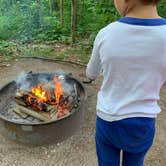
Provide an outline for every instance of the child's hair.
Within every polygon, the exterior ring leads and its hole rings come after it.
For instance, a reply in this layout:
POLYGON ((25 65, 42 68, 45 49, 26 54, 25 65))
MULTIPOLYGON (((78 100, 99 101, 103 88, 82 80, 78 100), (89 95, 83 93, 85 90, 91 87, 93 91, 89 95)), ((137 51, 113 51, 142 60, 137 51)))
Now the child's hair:
POLYGON ((140 0, 141 3, 147 5, 152 4, 156 4, 161 0, 140 0))

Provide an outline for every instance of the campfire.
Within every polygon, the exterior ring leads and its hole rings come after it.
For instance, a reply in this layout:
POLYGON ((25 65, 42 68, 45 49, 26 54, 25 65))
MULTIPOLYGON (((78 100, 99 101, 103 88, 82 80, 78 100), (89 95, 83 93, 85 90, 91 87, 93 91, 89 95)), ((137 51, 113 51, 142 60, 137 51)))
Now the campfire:
POLYGON ((26 78, 21 84, 23 84, 18 88, 14 97, 14 101, 15 101, 14 105, 13 110, 19 117, 25 119, 29 117, 30 116, 41 121, 46 121, 44 122, 52 121, 63 118, 70 115, 74 108, 76 108, 79 106, 80 98, 77 91, 77 87, 76 83, 70 84, 70 87, 67 81, 66 76, 62 74, 58 75, 54 74, 52 79, 44 80, 43 82, 42 78, 37 84, 25 88, 23 85, 28 83, 28 85, 30 84, 26 78))
MULTIPOLYGON (((72 136, 76 132, 80 131, 80 129, 84 123, 87 107, 86 101, 87 97, 86 91, 84 85, 84 81, 78 80, 84 78, 78 76, 78 78, 73 75, 68 73, 72 71, 77 75, 78 71, 74 71, 78 68, 74 66, 68 66, 68 63, 55 63, 50 60, 50 62, 43 60, 28 59, 28 63, 35 63, 36 67, 34 67, 33 72, 21 72, 18 77, 15 77, 14 80, 7 82, 0 88, 0 113, 1 135, 7 139, 12 140, 18 143, 22 143, 29 146, 40 146, 56 144, 61 142, 72 136), (57 70, 58 67, 67 69, 67 73, 61 70, 57 70)), ((25 65, 25 61, 20 60, 20 66, 24 66, 27 71, 30 67, 25 65)), ((16 73, 12 70, 12 79, 16 73)))

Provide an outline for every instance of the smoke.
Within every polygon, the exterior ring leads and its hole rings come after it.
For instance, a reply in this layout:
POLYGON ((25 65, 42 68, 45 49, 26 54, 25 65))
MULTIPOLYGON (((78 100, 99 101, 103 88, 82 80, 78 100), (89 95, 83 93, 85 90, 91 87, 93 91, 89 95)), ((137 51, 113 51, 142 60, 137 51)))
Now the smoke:
MULTIPOLYGON (((35 86, 37 86, 39 83, 46 84, 49 82, 50 87, 55 88, 55 81, 54 83, 53 78, 52 80, 48 80, 48 79, 43 73, 43 75, 41 74, 40 76, 36 77, 36 79, 35 81, 33 77, 31 77, 31 73, 28 74, 24 71, 22 71, 15 81, 16 81, 17 87, 18 89, 27 90, 31 90, 32 85, 35 86), (34 85, 34 83, 35 82, 38 84, 34 85)), ((56 71, 56 74, 62 86, 63 92, 68 94, 72 93, 74 89, 73 84, 71 84, 71 82, 66 81, 66 77, 67 73, 66 73, 61 69, 60 69, 56 71)))
POLYGON ((29 90, 30 86, 30 84, 27 80, 27 73, 24 71, 22 71, 16 80, 17 88, 24 90, 29 90))
POLYGON ((67 73, 62 70, 63 69, 58 69, 56 73, 57 74, 63 88, 63 92, 70 94, 74 89, 73 84, 69 83, 66 82, 65 77, 68 75, 70 75, 70 73, 67 73))

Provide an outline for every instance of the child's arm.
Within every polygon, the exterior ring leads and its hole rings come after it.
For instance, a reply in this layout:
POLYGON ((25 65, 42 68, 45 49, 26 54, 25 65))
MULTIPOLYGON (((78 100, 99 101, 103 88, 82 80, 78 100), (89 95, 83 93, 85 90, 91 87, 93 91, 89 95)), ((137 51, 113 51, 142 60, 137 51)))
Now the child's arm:
POLYGON ((95 80, 100 73, 101 69, 101 63, 99 50, 101 45, 101 36, 99 32, 95 40, 93 48, 92 55, 87 66, 86 73, 87 78, 89 78, 91 80, 95 80))

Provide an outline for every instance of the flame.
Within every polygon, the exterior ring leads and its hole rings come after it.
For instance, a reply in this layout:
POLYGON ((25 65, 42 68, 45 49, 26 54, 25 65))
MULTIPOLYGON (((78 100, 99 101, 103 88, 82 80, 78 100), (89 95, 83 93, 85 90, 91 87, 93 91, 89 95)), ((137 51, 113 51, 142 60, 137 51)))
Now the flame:
POLYGON ((39 100, 45 103, 52 104, 50 105, 55 105, 60 103, 60 99, 62 95, 63 97, 63 93, 62 86, 59 80, 55 75, 54 77, 55 88, 54 91, 54 96, 56 100, 57 101, 53 102, 51 100, 51 94, 47 91, 43 89, 42 90, 42 85, 44 84, 40 84, 33 88, 32 89, 31 91, 38 99, 39 100))
POLYGON ((47 83, 41 83, 31 89, 31 93, 36 97, 34 102, 34 97, 29 95, 27 99, 29 104, 34 108, 40 111, 42 111, 43 108, 42 107, 39 103, 45 103, 51 105, 57 105, 58 117, 61 117, 68 114, 69 112, 66 106, 66 105, 61 103, 62 100, 61 99, 63 96, 63 90, 61 82, 60 82, 58 77, 55 75, 53 79, 54 88, 52 92, 52 93, 47 90, 45 90, 41 87, 47 83))
POLYGON ((39 100, 41 100, 43 102, 47 102, 48 98, 47 97, 47 92, 46 91, 42 89, 41 85, 37 85, 39 86, 32 88, 32 92, 35 96, 39 98, 39 100))
POLYGON ((54 79, 55 85, 54 95, 55 93, 55 95, 57 105, 60 101, 60 97, 63 95, 62 86, 57 77, 55 75, 54 79))

